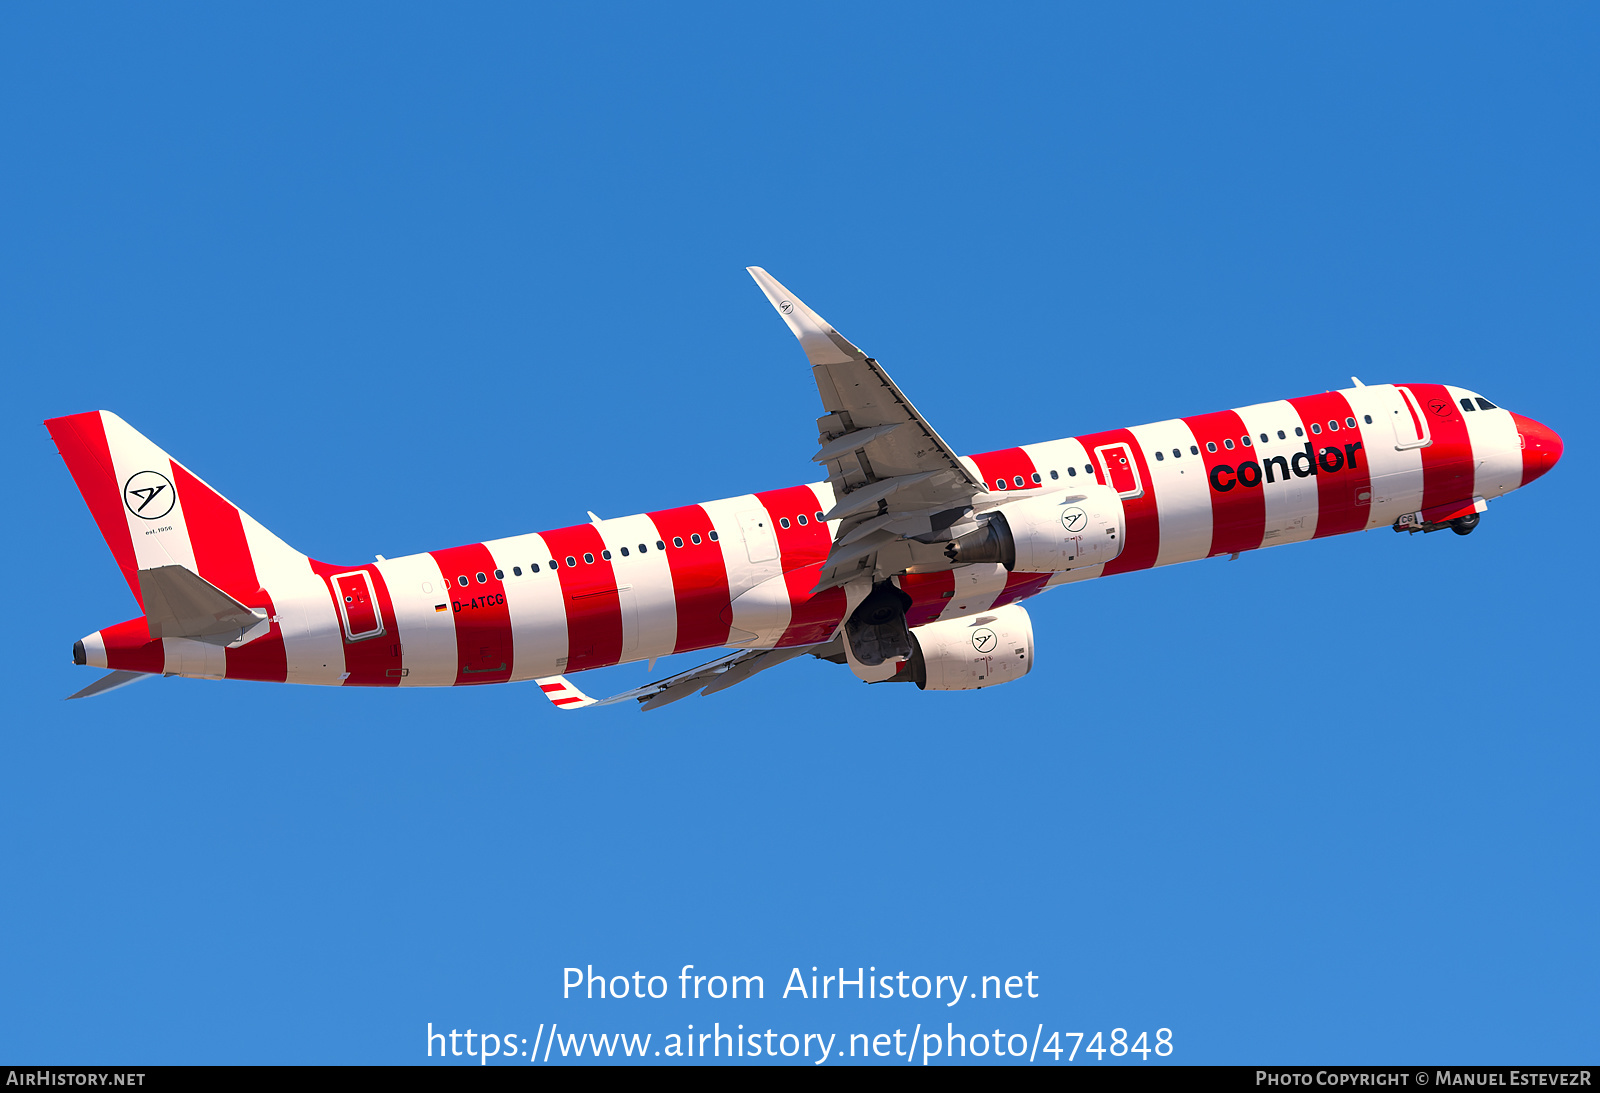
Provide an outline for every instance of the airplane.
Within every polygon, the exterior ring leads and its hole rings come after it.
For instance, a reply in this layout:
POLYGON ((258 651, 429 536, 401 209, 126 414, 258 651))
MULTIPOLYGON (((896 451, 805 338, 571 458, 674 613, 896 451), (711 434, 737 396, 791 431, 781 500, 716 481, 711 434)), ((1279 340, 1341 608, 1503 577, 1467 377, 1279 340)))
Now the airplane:
POLYGON ((1489 503, 1545 475, 1562 455, 1555 431, 1464 388, 1435 383, 1361 384, 1341 390, 966 456, 957 455, 884 370, 760 267, 747 270, 801 345, 821 396, 817 452, 826 480, 662 510, 551 530, 355 565, 328 565, 293 549, 113 413, 98 410, 44 422, 142 610, 140 615, 75 642, 74 662, 111 670, 70 698, 94 696, 155 675, 351 686, 460 686, 532 680, 560 710, 634 701, 648 711, 696 693, 710 695, 803 654, 842 664, 865 683, 909 682, 924 690, 970 690, 1023 678, 1035 661, 1033 626, 1022 600, 1078 581, 1387 526, 1404 533, 1472 532, 1489 503), (704 649, 732 649, 707 664, 598 701, 567 678, 588 669, 704 649))

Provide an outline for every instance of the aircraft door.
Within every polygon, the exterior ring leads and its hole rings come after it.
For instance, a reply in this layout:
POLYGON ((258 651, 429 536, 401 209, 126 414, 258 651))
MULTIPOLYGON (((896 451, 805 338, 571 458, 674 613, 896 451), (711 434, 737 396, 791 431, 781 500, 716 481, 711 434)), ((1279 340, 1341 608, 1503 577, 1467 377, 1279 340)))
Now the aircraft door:
POLYGON ((749 510, 736 515, 747 549, 749 561, 753 563, 769 562, 778 558, 779 553, 775 536, 771 527, 771 517, 764 510, 749 510))
POLYGON ((1143 490, 1137 467, 1128 444, 1113 444, 1095 447, 1095 454, 1105 476, 1106 481, 1124 500, 1142 496, 1143 490))
POLYGON ((1395 434, 1395 446, 1398 451, 1425 447, 1431 444, 1431 436, 1427 417, 1413 392, 1403 386, 1394 388, 1399 396, 1400 405, 1391 407, 1391 418, 1395 434))
POLYGON ((336 575, 333 580, 337 595, 340 614, 348 641, 355 642, 381 636, 384 632, 370 576, 365 570, 336 575))

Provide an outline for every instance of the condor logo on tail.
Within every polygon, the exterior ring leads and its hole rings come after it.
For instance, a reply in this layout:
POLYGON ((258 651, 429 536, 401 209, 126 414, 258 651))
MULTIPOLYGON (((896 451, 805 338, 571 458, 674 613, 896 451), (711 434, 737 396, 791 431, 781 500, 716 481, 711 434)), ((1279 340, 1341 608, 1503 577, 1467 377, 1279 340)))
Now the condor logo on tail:
POLYGON ((1263 480, 1269 483, 1277 481, 1279 474, 1285 481, 1292 475, 1298 478, 1316 476, 1319 472, 1336 473, 1344 469, 1359 470, 1357 453, 1364 447, 1361 442, 1323 447, 1313 458, 1313 444, 1306 442, 1301 451, 1288 458, 1281 455, 1265 457, 1260 464, 1254 461, 1246 461, 1238 465, 1218 464, 1209 473, 1210 486, 1218 492, 1227 492, 1240 485, 1250 489, 1260 486, 1263 480))
POLYGON ((125 502, 130 512, 141 519, 154 520, 164 517, 171 511, 175 501, 175 494, 170 480, 159 472, 146 470, 138 472, 129 478, 124 489, 125 502))

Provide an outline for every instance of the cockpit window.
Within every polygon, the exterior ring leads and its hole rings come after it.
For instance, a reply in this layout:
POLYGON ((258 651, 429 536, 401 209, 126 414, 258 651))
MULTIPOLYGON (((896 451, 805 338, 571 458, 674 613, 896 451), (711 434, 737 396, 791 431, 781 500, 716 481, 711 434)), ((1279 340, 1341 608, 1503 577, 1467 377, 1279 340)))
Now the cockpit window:
POLYGON ((1485 410, 1490 410, 1498 408, 1497 406, 1488 400, 1481 397, 1476 397, 1476 402, 1479 408, 1485 410))
POLYGON ((1476 408, 1470 398, 1463 397, 1459 401, 1463 409, 1470 412, 1475 410, 1476 408))

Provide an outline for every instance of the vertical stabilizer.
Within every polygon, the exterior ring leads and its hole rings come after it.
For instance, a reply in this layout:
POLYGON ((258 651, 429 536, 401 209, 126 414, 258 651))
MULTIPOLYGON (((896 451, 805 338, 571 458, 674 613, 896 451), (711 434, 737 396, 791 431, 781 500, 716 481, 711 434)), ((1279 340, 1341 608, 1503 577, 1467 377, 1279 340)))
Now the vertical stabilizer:
POLYGON ((144 608, 139 571, 180 565, 234 598, 248 602, 262 585, 260 570, 292 559, 304 567, 304 558, 121 419, 105 410, 51 419, 44 422, 133 593, 144 608))

